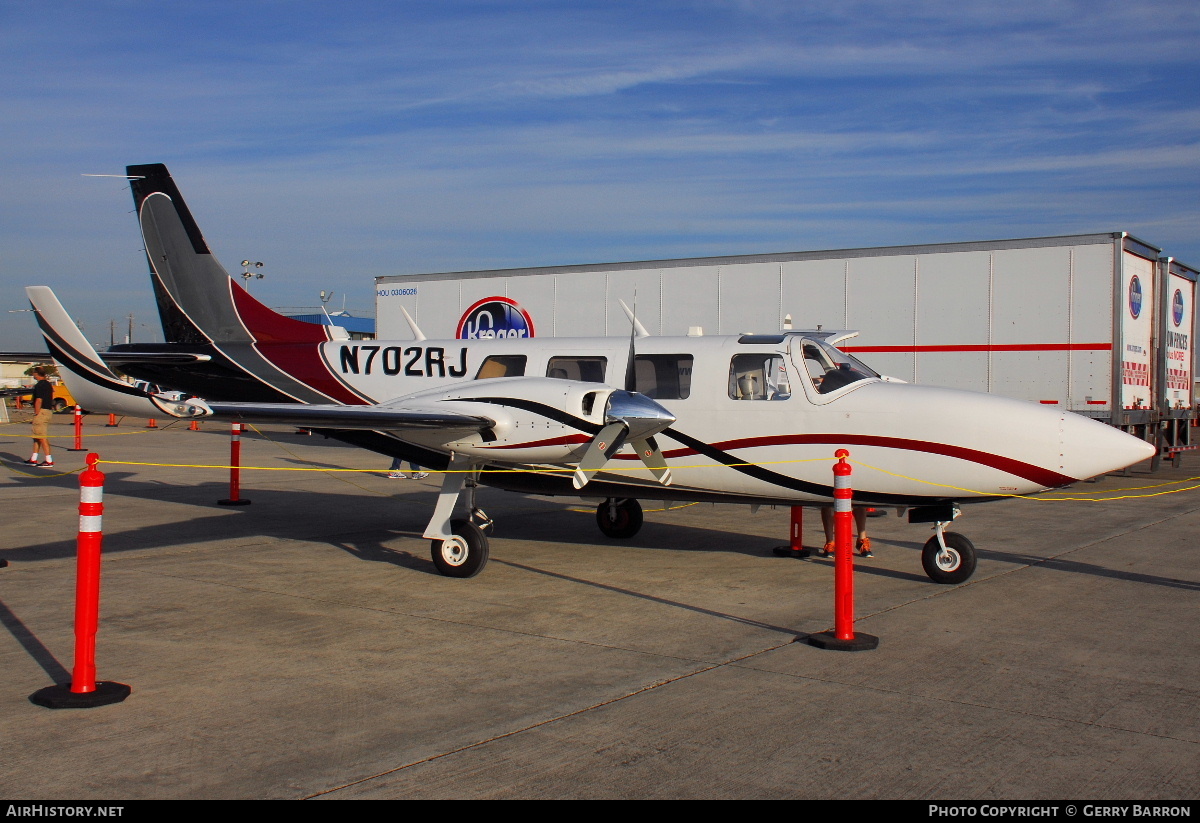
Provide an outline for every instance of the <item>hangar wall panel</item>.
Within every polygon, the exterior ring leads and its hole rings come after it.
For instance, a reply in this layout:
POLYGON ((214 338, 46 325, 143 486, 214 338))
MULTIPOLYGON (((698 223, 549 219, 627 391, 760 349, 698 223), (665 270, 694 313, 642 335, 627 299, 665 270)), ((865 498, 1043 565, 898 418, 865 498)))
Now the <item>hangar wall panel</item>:
MULTIPOLYGON (((1151 401, 1150 382, 1167 381, 1150 373, 1154 333, 1164 337, 1176 326, 1159 306, 1156 250, 1120 232, 1006 241, 575 266, 376 278, 379 335, 399 339, 411 336, 396 306, 409 308, 429 336, 452 336, 465 309, 485 297, 500 295, 516 300, 530 313, 539 336, 626 336, 630 326, 617 300, 633 305, 635 289, 638 318, 652 334, 683 335, 698 325, 706 334, 769 333, 781 329, 784 315, 791 315, 793 328, 857 329, 861 335, 841 345, 881 372, 913 382, 993 392, 1106 417, 1117 392, 1124 407, 1151 401), (1129 309, 1131 278, 1137 275, 1144 308, 1135 318, 1129 309)), ((1195 279, 1171 277, 1171 296, 1180 279, 1189 348, 1194 320, 1195 279)), ((1191 405, 1191 392, 1177 387, 1167 401, 1191 405)), ((1191 384, 1190 359, 1187 374, 1172 366, 1171 381, 1191 384)))

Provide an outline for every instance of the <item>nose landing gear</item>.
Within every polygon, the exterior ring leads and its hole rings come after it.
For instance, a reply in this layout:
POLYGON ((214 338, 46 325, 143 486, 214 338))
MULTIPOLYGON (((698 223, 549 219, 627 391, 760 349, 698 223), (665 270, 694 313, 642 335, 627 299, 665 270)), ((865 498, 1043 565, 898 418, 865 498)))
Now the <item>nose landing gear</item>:
POLYGON ((956 584, 964 582, 970 578, 974 572, 977 564, 975 548, 970 540, 962 534, 944 531, 947 522, 937 522, 936 527, 936 534, 925 543, 922 552, 922 566, 927 575, 935 582, 941 584, 956 584))

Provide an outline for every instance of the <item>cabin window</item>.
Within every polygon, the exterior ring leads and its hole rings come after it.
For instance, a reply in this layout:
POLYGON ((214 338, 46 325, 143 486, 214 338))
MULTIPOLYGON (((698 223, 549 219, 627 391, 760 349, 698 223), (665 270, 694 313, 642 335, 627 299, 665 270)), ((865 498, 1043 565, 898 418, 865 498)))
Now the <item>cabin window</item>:
POLYGON ((785 400, 791 397, 791 389, 784 358, 777 354, 759 353, 736 355, 732 358, 729 376, 728 391, 730 397, 737 400, 785 400))
POLYGON ((579 357, 555 357, 550 359, 547 366, 546 376, 551 378, 572 380, 584 382, 605 383, 607 357, 581 356, 579 357))
POLYGON ((829 393, 855 382, 879 376, 856 359, 829 345, 808 340, 803 340, 804 368, 819 394, 829 393))
POLYGON ((693 363, 693 356, 685 354, 655 354, 651 355, 637 355, 635 359, 635 389, 650 398, 663 400, 686 399, 690 396, 690 388, 693 363))
POLYGON ((494 355, 486 358, 480 367, 475 377, 476 380, 493 378, 506 377, 524 376, 526 367, 527 359, 526 355, 494 355))

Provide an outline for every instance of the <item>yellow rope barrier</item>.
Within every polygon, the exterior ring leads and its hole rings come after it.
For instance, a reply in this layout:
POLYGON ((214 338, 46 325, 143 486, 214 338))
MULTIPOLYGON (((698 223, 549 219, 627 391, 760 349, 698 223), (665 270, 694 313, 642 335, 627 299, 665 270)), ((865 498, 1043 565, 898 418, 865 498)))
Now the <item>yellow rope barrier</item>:
MULTIPOLYGON (((895 472, 860 461, 851 459, 852 465, 916 483, 968 493, 975 496, 1029 500, 1039 502, 1100 502, 1157 497, 1200 489, 1200 483, 1180 488, 1143 494, 1114 494, 1120 492, 1159 489, 1200 480, 1200 477, 1189 477, 1178 481, 1097 492, 1092 496, 1040 496, 1047 494, 1054 494, 1054 490, 1029 494, 1012 494, 989 492, 930 481, 895 472)), ((349 468, 303 467, 232 466, 221 464, 185 464, 101 459, 100 464, 226 470, 236 468, 249 471, 321 472, 333 475, 343 473, 361 473, 378 474, 387 470, 374 468, 354 469, 349 468)), ((721 463, 717 462, 671 467, 672 471, 698 469, 751 467, 816 462, 833 462, 834 457, 756 462, 721 463)), ((475 469, 443 470, 424 468, 430 474, 574 473, 575 468, 546 466, 537 468, 475 469)), ((300 456, 252 425, 247 425, 259 436, 280 448, 296 459, 303 460, 300 456)), ((87 437, 104 437, 148 433, 148 429, 132 431, 83 435, 87 437)), ((36 478, 58 477, 77 472, 82 469, 50 475, 36 475, 13 469, 10 465, 10 471, 36 478)), ((625 470, 650 471, 647 467, 630 465, 625 470)), ((378 492, 351 482, 355 487, 374 493, 378 492)), ((73 435, 56 435, 50 439, 67 439, 73 435)), ((694 505, 689 503, 682 506, 666 508, 662 511, 694 505)))
POLYGON ((37 479, 47 479, 66 476, 82 471, 87 466, 82 466, 68 471, 51 474, 33 474, 29 472, 21 470, 6 462, 4 466, 14 473, 37 479))

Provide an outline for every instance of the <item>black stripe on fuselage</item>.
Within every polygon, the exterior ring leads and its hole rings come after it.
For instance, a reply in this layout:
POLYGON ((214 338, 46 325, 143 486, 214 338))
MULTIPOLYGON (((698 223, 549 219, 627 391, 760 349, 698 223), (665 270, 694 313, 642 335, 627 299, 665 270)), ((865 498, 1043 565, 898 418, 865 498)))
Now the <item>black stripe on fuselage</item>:
POLYGON ((590 434, 596 434, 604 427, 572 415, 560 409, 538 402, 515 398, 495 397, 463 397, 453 399, 463 402, 480 402, 526 410, 590 434))
MULTIPOLYGON (((748 465, 746 461, 672 428, 668 428, 662 434, 694 450, 700 454, 755 479, 780 487, 816 496, 833 498, 833 486, 810 482, 787 476, 756 465, 748 465)), ((526 410, 593 435, 601 430, 602 426, 582 419, 554 407, 533 401, 515 398, 490 397, 486 398, 459 398, 465 402, 483 402, 526 410)), ((912 505, 919 502, 925 504, 948 499, 943 497, 924 497, 855 490, 855 500, 860 502, 893 505, 912 505)))
MULTIPOLYGON (((833 486, 809 482, 777 473, 757 465, 749 464, 744 460, 671 428, 667 428, 662 434, 694 450, 704 456, 719 462, 736 471, 770 484, 814 495, 833 497, 833 486)), ((924 503, 946 498, 927 498, 876 492, 862 491, 855 489, 854 494, 855 502, 895 505, 912 505, 915 499, 924 503)))

